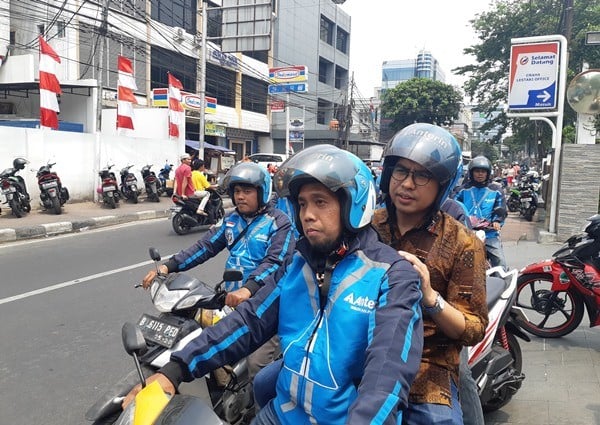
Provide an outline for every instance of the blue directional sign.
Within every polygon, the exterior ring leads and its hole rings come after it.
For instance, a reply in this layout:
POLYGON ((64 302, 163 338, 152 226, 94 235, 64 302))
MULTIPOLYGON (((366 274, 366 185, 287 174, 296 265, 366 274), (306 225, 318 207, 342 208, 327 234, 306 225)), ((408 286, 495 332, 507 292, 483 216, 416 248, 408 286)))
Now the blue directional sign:
POLYGON ((308 83, 286 83, 284 84, 277 84, 268 86, 268 93, 271 94, 287 93, 296 92, 308 92, 308 83))

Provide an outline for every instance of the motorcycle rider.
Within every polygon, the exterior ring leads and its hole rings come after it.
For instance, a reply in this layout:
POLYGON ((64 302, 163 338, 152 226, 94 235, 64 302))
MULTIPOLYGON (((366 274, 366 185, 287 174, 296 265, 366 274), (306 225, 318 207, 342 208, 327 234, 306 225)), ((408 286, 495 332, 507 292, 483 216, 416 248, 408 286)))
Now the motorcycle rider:
MULTIPOLYGON (((285 271, 285 266, 291 259, 295 244, 293 229, 287 216, 279 210, 269 206, 272 183, 271 178, 264 168, 254 163, 240 163, 229 170, 223 181, 236 208, 224 217, 222 226, 212 228, 198 241, 188 249, 181 251, 159 267, 161 273, 178 272, 188 270, 210 259, 226 248, 231 252, 224 267, 242 270, 244 277, 242 282, 225 282, 225 288, 228 292, 225 303, 229 306, 235 307, 252 296, 270 280, 278 281, 285 271)), ((254 376, 258 370, 273 360, 279 353, 278 343, 275 339, 249 358, 249 375, 254 376)), ((144 288, 148 288, 156 276, 156 272, 153 268, 145 276, 142 283, 144 288)))
POLYGON ((506 270, 507 266, 500 237, 500 230, 504 223, 507 214, 505 197, 500 185, 491 180, 492 167, 490 162, 485 156, 476 156, 469 165, 469 180, 466 184, 457 194, 455 199, 463 203, 473 220, 482 219, 489 221, 492 227, 485 230, 485 245, 488 258, 492 267, 501 266, 506 270))
MULTIPOLYGON (((278 376, 276 397, 260 410, 253 423, 257 425, 278 423, 291 424, 319 423, 332 425, 344 423, 364 424, 368 423, 397 424, 407 404, 408 390, 418 368, 423 340, 418 276, 414 268, 391 248, 381 243, 370 224, 375 204, 375 190, 369 168, 353 154, 330 145, 318 145, 304 149, 286 161, 276 175, 276 179, 283 179, 279 196, 290 196, 296 208, 298 228, 301 234, 294 257, 281 280, 268 282, 255 296, 186 345, 184 349, 173 354, 169 363, 146 381, 158 381, 167 392, 173 392, 180 382, 194 379, 223 364, 239 360, 278 332, 284 349, 283 367, 278 376)), ((129 403, 140 389, 140 384, 126 396, 124 404, 129 403)))
MULTIPOLYGON (((396 249, 410 261, 421 276, 422 304, 424 315, 424 350, 419 372, 410 390, 409 404, 403 423, 463 424, 463 418, 458 396, 460 356, 464 347, 473 345, 482 340, 488 322, 485 283, 485 253, 482 243, 464 225, 440 210, 453 187, 461 154, 460 148, 454 137, 444 129, 430 124, 417 123, 409 126, 397 133, 385 149, 381 186, 387 208, 377 210, 372 223, 384 242, 396 249)), ((469 404, 478 400, 476 388, 468 392, 471 397, 469 404)))
POLYGON ((207 189, 216 189, 218 185, 213 185, 209 183, 204 173, 205 169, 205 163, 201 159, 197 158, 192 161, 191 168, 192 169, 191 176, 192 182, 194 189, 194 197, 201 200, 198 206, 196 213, 202 215, 209 215, 205 212, 205 208, 210 198, 210 193, 207 189))

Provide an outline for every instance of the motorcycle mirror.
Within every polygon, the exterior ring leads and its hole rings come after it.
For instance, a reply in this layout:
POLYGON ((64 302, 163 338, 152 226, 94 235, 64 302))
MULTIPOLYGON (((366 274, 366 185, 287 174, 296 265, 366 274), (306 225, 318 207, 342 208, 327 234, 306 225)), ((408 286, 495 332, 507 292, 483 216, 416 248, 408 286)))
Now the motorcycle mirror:
POLYGON ((129 355, 140 355, 144 354, 147 350, 147 346, 144 337, 140 328, 136 325, 130 322, 126 322, 122 328, 122 339, 124 347, 126 351, 129 355))
POLYGON ((223 280, 226 281, 241 281, 243 278, 243 274, 240 270, 234 269, 226 269, 223 274, 223 280))
POLYGON ((159 252, 156 248, 152 247, 150 247, 149 250, 149 254, 152 260, 156 262, 161 260, 161 257, 159 252))

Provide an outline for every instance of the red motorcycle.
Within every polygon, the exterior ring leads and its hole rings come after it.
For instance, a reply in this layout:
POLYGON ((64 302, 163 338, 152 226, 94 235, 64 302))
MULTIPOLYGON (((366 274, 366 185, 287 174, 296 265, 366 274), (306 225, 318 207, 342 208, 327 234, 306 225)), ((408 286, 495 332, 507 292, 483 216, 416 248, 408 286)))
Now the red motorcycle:
POLYGON ((600 213, 590 217, 583 233, 570 237, 560 249, 553 254, 554 258, 529 265, 522 269, 518 278, 516 305, 522 309, 526 318, 521 324, 524 329, 537 336, 548 338, 560 337, 568 334, 577 328, 582 321, 585 309, 587 309, 591 327, 600 325, 600 213))
POLYGON ((67 188, 63 186, 60 178, 56 172, 51 169, 56 163, 48 163, 40 167, 36 175, 40 192, 40 197, 43 207, 47 210, 51 211, 55 214, 62 214, 62 207, 69 198, 69 193, 67 188))

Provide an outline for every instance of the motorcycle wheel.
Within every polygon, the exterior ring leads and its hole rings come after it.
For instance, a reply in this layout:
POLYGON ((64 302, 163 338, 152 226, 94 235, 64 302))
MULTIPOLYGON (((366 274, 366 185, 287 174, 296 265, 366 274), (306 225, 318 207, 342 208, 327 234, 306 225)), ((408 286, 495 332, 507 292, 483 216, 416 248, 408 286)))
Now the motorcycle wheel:
POLYGON ((62 210, 59 198, 57 197, 55 197, 51 199, 52 207, 51 209, 54 214, 58 215, 62 213, 62 210))
POLYGON ((108 197, 104 199, 106 203, 110 208, 115 209, 116 207, 116 202, 114 197, 108 197))
POLYGON ((531 207, 527 209, 524 214, 524 217, 526 220, 531 222, 535 213, 535 209, 532 207, 531 207))
POLYGON ((190 227, 185 224, 181 214, 178 213, 173 217, 172 222, 172 226, 174 231, 179 235, 184 235, 189 233, 191 229, 190 227))
POLYGON ((570 287, 565 291, 553 291, 551 287, 553 282, 551 275, 541 274, 523 274, 518 277, 517 284, 517 294, 516 305, 523 309, 528 321, 520 322, 523 328, 534 335, 546 338, 557 338, 569 334, 578 327, 582 320, 585 308, 582 296, 574 288, 570 287))
MULTIPOLYGON (((484 412, 491 412, 499 409, 508 403, 512 398, 516 391, 511 385, 505 385, 500 388, 496 397, 487 401, 487 402, 481 406, 484 412)), ((510 369, 504 373, 511 373, 511 375, 521 375, 522 371, 522 352, 518 340, 513 334, 506 332, 506 335, 508 343, 509 352, 513 359, 513 363, 510 369)), ((500 344, 499 340, 496 344, 500 344)))
POLYGON ((520 204, 519 200, 511 197, 511 198, 508 199, 507 204, 508 210, 511 212, 517 212, 519 209, 520 204))
POLYGON ((25 212, 21 205, 17 200, 13 199, 9 201, 9 205, 11 209, 13 214, 18 218, 24 217, 23 216, 25 212))
POLYGON ((137 204, 138 202, 138 195, 137 191, 133 191, 131 194, 131 198, 130 198, 134 204, 137 204))

